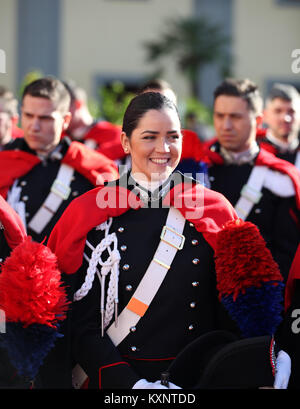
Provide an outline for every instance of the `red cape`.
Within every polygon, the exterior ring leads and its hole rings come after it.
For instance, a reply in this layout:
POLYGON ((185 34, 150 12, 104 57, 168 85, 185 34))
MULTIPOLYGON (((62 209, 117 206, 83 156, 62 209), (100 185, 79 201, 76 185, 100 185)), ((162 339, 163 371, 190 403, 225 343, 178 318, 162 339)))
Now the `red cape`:
POLYGON ((260 147, 269 152, 275 155, 276 155, 277 151, 276 147, 267 141, 266 137, 266 133, 267 129, 262 128, 258 128, 256 134, 256 139, 260 146, 260 147))
POLYGON ((277 150, 276 150, 275 146, 274 146, 269 143, 265 142, 263 140, 259 142, 260 147, 266 151, 267 151, 272 154, 275 155, 277 154, 277 150))
POLYGON ((10 248, 13 249, 25 240, 26 234, 25 228, 20 218, 17 213, 13 210, 3 198, 4 197, 0 196, 0 221, 4 228, 4 235, 7 242, 10 248))
POLYGON ((295 280, 300 278, 300 245, 299 245, 295 254, 295 256, 292 264, 290 270, 285 290, 285 310, 287 310, 291 304, 294 291, 295 280))
POLYGON ((113 124, 109 122, 105 121, 100 121, 91 128, 84 137, 84 140, 91 139, 96 141, 99 146, 96 150, 100 152, 109 158, 115 160, 122 159, 125 155, 121 142, 120 138, 122 130, 121 126, 113 124))
POLYGON ((202 159, 203 155, 203 144, 200 140, 196 132, 187 129, 183 129, 182 132, 183 138, 181 159, 193 159, 198 162, 202 159))
MULTIPOLYGON (((300 208, 300 177, 299 170, 292 164, 284 160, 277 158, 276 156, 262 148, 261 148, 259 153, 256 159, 255 164, 259 166, 266 166, 271 169, 287 175, 291 178, 295 189, 295 193, 296 203, 299 210, 300 208)), ((209 141, 209 143, 205 144, 204 151, 203 161, 209 165, 216 164, 220 165, 224 163, 224 161, 220 154, 216 152, 210 150, 210 146, 216 142, 216 138, 212 141, 209 141)))
POLYGON ((257 142, 259 142, 264 139, 265 139, 266 135, 267 129, 263 128, 257 128, 256 133, 256 138, 257 142))
MULTIPOLYGON (((102 184, 103 180, 114 180, 118 178, 118 172, 115 163, 101 154, 90 149, 78 142, 72 142, 68 149, 66 154, 61 162, 71 166, 79 173, 83 175, 87 179, 96 186, 98 184, 102 184)), ((42 161, 38 157, 30 153, 14 150, 0 151, 0 193, 5 199, 9 189, 15 180, 25 175, 35 166, 42 161)))
MULTIPOLYGON (((86 193, 72 201, 54 228, 49 238, 48 245, 52 251, 56 254, 61 271, 68 274, 76 272, 82 263, 83 254, 87 233, 96 226, 104 222, 110 217, 120 216, 130 208, 137 209, 141 207, 142 203, 134 194, 123 187, 115 186, 102 186, 86 193), (104 208, 103 203, 110 203, 104 208)), ((186 184, 184 186, 180 184, 170 191, 164 200, 164 204, 171 204, 178 208, 186 219, 191 221, 212 247, 216 248, 217 234, 228 221, 237 220, 237 216, 233 208, 224 196, 198 185, 186 184)))
POLYGON ((15 125, 13 125, 12 130, 12 138, 14 139, 19 138, 24 136, 24 133, 22 129, 15 125))
MULTIPOLYGON (((95 151, 99 152, 104 155, 110 159, 115 161, 121 159, 126 156, 122 147, 120 138, 122 130, 121 126, 111 123, 107 121, 99 121, 91 127, 85 135, 84 134, 83 140, 87 140, 90 139, 95 141, 97 145, 95 151)), ((61 138, 67 136, 73 138, 69 134, 67 130, 62 133, 61 138)))

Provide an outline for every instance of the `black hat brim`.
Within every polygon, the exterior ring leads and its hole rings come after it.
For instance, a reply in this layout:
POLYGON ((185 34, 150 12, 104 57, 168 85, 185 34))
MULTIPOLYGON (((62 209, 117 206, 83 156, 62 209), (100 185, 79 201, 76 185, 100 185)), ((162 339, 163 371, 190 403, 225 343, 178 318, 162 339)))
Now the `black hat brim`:
POLYGON ((256 389, 260 387, 272 387, 274 380, 270 358, 270 350, 271 336, 266 336, 243 339, 239 339, 232 333, 225 331, 213 331, 198 338, 186 347, 171 364, 168 370, 171 381, 185 389, 256 389))

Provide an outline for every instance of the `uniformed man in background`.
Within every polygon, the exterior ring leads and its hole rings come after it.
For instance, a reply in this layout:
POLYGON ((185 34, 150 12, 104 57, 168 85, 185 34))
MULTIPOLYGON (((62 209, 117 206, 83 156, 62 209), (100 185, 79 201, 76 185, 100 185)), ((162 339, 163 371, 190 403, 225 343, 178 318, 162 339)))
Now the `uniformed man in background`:
POLYGON ((4 150, 0 152, 0 192, 20 216, 27 229, 27 233, 35 240, 39 242, 48 236, 60 216, 67 206, 74 198, 106 180, 114 180, 118 174, 115 164, 105 156, 88 148, 81 143, 73 142, 66 138, 61 140, 62 131, 68 127, 72 116, 69 111, 70 99, 69 93, 61 81, 52 77, 46 77, 37 80, 27 85, 22 96, 21 117, 21 123, 25 138, 18 138, 7 145, 4 150))
POLYGON ((268 129, 261 130, 258 134, 258 140, 263 148, 271 152, 280 158, 288 161, 292 163, 300 170, 300 148, 299 143, 300 121, 300 95, 296 88, 291 85, 286 84, 276 83, 272 88, 266 100, 265 107, 263 113, 263 120, 268 129))
POLYGON ((71 100, 70 107, 70 111, 72 115, 69 125, 63 133, 63 136, 67 136, 72 140, 78 141, 110 158, 118 163, 126 156, 124 152, 120 141, 121 127, 118 125, 102 119, 95 120, 92 116, 89 109, 86 91, 82 88, 76 85, 71 81, 65 81, 64 83, 70 94, 71 100))
POLYGON ((18 102, 14 95, 4 87, 0 85, 0 150, 2 150, 4 145, 8 143, 17 137, 21 137, 22 131, 17 126, 18 118, 19 120, 18 109, 18 102))
POLYGON ((300 201, 299 190, 300 182, 298 170, 289 162, 279 159, 272 154, 259 147, 256 141, 256 134, 257 126, 262 122, 262 99, 256 85, 248 80, 234 80, 228 79, 221 83, 214 92, 214 124, 216 135, 216 139, 206 145, 206 159, 211 188, 223 194, 235 207, 239 217, 257 225, 260 231, 280 268, 282 274, 286 280, 293 257, 299 243, 299 215, 300 201))

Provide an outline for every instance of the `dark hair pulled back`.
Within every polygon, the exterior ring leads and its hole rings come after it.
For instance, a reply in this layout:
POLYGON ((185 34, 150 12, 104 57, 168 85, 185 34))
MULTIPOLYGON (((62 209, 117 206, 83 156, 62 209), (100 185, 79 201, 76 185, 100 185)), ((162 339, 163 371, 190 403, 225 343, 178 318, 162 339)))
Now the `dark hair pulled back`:
POLYGON ((122 131, 126 133, 127 137, 131 138, 130 137, 133 131, 137 128, 139 120, 150 110, 160 110, 166 108, 172 109, 176 112, 179 117, 178 112, 176 105, 169 99, 162 94, 158 92, 147 92, 134 97, 131 101, 128 106, 124 115, 123 122, 122 131))

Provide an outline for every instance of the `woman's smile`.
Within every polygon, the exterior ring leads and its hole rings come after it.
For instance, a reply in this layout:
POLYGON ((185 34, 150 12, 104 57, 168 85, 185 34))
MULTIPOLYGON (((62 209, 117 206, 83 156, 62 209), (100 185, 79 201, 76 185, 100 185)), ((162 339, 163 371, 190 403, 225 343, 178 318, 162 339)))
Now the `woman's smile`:
POLYGON ((163 180, 169 177, 178 164, 181 156, 182 142, 182 138, 180 122, 177 111, 167 108, 159 110, 148 110, 141 119, 129 138, 123 133, 122 142, 124 147, 130 152, 132 161, 132 174, 143 174, 148 181, 163 180))
POLYGON ((149 160, 153 163, 157 165, 165 165, 169 162, 170 158, 150 158, 149 160))

